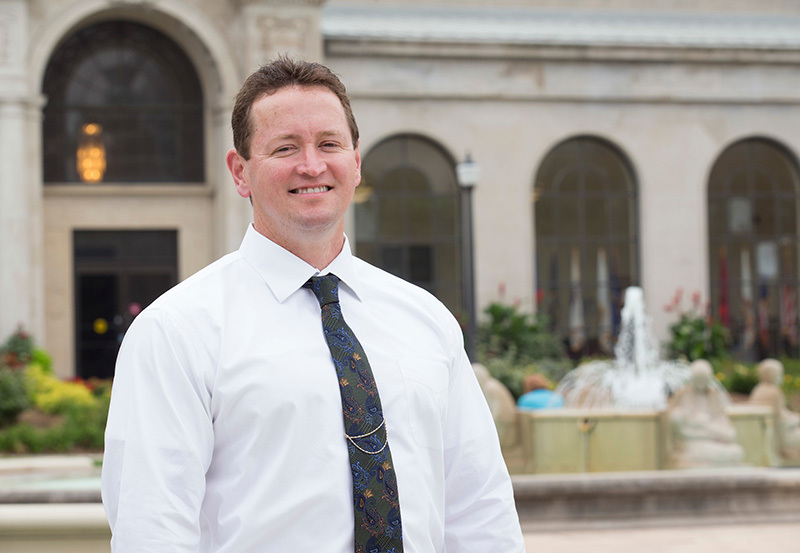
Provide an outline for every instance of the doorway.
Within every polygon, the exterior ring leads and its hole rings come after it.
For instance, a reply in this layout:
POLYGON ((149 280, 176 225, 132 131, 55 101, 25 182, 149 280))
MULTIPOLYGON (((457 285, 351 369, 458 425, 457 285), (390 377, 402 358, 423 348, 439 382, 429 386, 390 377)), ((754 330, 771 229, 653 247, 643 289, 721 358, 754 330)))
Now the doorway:
POLYGON ((138 314, 157 297, 177 283, 177 230, 117 231, 93 231, 74 231, 75 307, 76 375, 84 379, 113 377, 117 352, 127 329, 138 314))

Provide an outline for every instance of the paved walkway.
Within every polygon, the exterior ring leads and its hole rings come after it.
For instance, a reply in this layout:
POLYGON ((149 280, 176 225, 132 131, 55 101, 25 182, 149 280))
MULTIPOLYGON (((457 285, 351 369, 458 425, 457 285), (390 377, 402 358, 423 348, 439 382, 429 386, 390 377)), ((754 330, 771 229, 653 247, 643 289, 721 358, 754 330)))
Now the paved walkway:
POLYGON ((800 553, 800 522, 767 524, 761 523, 746 525, 680 526, 648 528, 613 528, 568 530, 566 531, 525 533, 526 553, 718 553, 800 553))

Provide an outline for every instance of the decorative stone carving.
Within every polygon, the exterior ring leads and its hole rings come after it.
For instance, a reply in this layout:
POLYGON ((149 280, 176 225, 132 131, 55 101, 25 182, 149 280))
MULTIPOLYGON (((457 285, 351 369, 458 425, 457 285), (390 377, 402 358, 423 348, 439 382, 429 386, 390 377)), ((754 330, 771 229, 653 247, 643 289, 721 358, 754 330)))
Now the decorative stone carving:
MULTIPOLYGON (((243 6, 254 5, 258 5, 275 6, 283 8, 287 7, 287 3, 286 0, 236 0, 238 4, 243 6)), ((293 0, 292 6, 299 7, 320 7, 328 0, 293 0)))
POLYGON ((782 363, 775 359, 764 359, 757 367, 759 382, 752 391, 749 400, 753 404, 763 405, 772 407, 776 433, 776 447, 784 463, 795 464, 800 463, 800 414, 794 412, 787 409, 785 396, 780 386, 784 377, 784 368, 782 363))
POLYGON ((695 468, 740 465, 744 456, 743 448, 736 442, 736 431, 726 414, 724 391, 713 385, 714 379, 711 364, 704 360, 698 360, 691 364, 691 376, 689 384, 677 392, 670 402, 668 414, 672 432, 673 446, 672 463, 675 468, 695 468))
POLYGON ((305 57, 310 57, 310 53, 315 52, 318 32, 316 22, 310 17, 288 17, 277 15, 261 16, 257 21, 256 30, 259 41, 257 51, 261 57, 261 63, 274 58, 278 55, 286 52, 305 57))

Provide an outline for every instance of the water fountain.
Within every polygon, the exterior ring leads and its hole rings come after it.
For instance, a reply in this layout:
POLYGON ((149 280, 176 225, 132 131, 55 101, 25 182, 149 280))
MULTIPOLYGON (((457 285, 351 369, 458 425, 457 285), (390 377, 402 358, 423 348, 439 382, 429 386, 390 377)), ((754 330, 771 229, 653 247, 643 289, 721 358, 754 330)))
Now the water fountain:
MULTIPOLYGON (((691 371, 688 362, 660 360, 658 343, 650 327, 650 322, 645 313, 642 288, 633 287, 626 289, 621 328, 613 359, 591 361, 581 365, 566 375, 555 389, 565 398, 565 408, 517 412, 519 438, 517 449, 507 454, 510 470, 519 473, 556 473, 659 470, 673 467, 672 452, 672 430, 667 410, 669 398, 689 381, 691 371)), ((756 466, 771 465, 771 425, 769 411, 761 407, 731 406, 726 391, 714 378, 710 385, 719 391, 745 453, 744 463, 756 466)))
POLYGON ((555 390, 565 398, 566 407, 597 409, 610 408, 633 409, 666 409, 668 398, 689 380, 689 364, 683 361, 660 360, 658 343, 650 329, 650 321, 645 314, 642 288, 629 286, 626 290, 619 337, 614 350, 615 358, 611 360, 597 360, 584 363, 566 375, 555 390))

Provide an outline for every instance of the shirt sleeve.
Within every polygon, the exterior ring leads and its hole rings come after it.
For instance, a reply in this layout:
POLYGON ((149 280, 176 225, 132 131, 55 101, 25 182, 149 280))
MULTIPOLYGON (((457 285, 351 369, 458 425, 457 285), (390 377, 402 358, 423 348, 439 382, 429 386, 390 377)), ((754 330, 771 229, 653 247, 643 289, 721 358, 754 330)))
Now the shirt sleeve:
POLYGON ((143 311, 128 330, 118 356, 105 440, 105 450, 102 473, 102 497, 112 532, 112 552, 119 553, 146 551, 150 553, 198 551, 201 533, 199 515, 205 491, 205 473, 209 465, 213 448, 213 436, 209 392, 204 380, 202 368, 209 365, 203 349, 194 344, 184 326, 160 309, 143 311))
POLYGON ((459 341, 459 352, 449 388, 448 408, 445 432, 445 540, 447 553, 525 553, 524 542, 514 501, 512 485, 501 452, 496 427, 471 365, 459 341))

